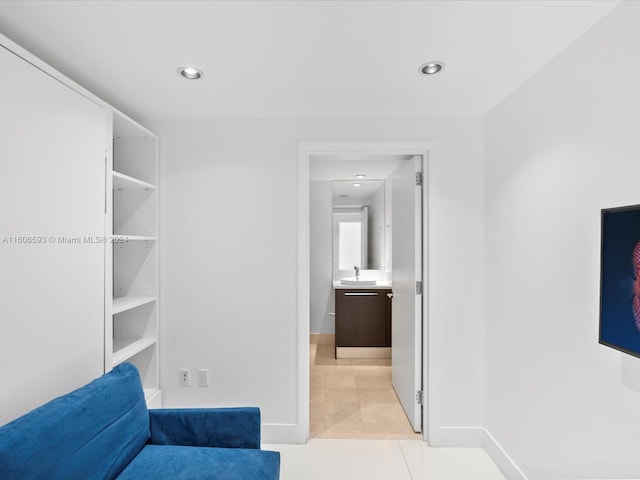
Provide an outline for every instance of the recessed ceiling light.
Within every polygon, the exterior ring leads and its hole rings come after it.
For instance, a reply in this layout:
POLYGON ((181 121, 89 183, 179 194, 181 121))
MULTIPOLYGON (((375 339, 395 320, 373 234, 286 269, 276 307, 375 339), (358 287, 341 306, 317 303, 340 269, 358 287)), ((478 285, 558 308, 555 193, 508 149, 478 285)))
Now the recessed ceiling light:
POLYGON ((352 183, 353 187, 359 187, 362 185, 359 183, 353 183, 353 185, 352 183))
POLYGON ((365 175, 363 174, 356 174, 355 177, 357 179, 364 179, 365 177, 365 175))
POLYGON ((438 73, 443 70, 445 66, 443 62, 435 61, 431 61, 424 64, 419 68, 419 72, 423 75, 432 75, 438 73))
POLYGON ((193 80, 202 78, 204 75, 203 71, 197 69, 193 67, 182 67, 177 70, 179 75, 187 79, 189 79, 193 80))

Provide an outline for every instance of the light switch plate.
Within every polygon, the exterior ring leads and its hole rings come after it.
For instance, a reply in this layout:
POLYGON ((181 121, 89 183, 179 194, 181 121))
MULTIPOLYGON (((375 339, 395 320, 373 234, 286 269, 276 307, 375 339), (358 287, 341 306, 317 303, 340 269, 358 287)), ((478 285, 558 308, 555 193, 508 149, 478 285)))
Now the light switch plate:
POLYGON ((208 387, 209 379, 209 370, 207 369, 198 369, 197 374, 198 387, 208 387))

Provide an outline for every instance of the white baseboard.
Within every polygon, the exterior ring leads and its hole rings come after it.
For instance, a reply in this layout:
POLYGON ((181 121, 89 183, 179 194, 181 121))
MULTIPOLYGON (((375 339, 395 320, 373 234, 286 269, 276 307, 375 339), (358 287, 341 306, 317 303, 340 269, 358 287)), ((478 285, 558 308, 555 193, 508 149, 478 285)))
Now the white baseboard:
POLYGON ((484 448, 490 457, 508 480, 529 480, 526 476, 495 438, 485 427, 437 427, 429 431, 429 445, 436 447, 475 447, 484 448))
POLYGON ((261 426, 261 439, 262 443, 273 444, 298 444, 298 424, 273 424, 263 423, 261 426))
POLYGON ((484 447, 488 454, 503 473, 508 480, 528 480, 528 478, 516 464, 504 449, 487 429, 485 427, 485 442, 484 447))
POLYGON ((391 359, 391 347, 336 347, 336 358, 341 359, 391 359))

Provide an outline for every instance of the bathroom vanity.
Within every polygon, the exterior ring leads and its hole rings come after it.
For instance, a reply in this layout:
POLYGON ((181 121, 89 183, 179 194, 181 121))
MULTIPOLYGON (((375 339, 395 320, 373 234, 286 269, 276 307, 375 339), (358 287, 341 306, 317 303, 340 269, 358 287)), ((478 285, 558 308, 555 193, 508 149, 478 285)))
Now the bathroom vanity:
POLYGON ((335 332, 336 358, 391 358, 391 321, 392 293, 390 285, 362 286, 345 285, 335 284, 335 332))

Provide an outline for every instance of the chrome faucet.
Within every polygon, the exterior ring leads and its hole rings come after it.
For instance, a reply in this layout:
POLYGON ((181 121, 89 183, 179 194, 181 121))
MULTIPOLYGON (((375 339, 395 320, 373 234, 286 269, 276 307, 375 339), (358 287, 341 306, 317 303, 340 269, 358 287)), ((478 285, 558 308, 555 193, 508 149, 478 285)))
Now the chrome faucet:
POLYGON ((359 280, 360 270, 361 269, 357 266, 354 266, 355 272, 355 276, 356 280, 359 280))

